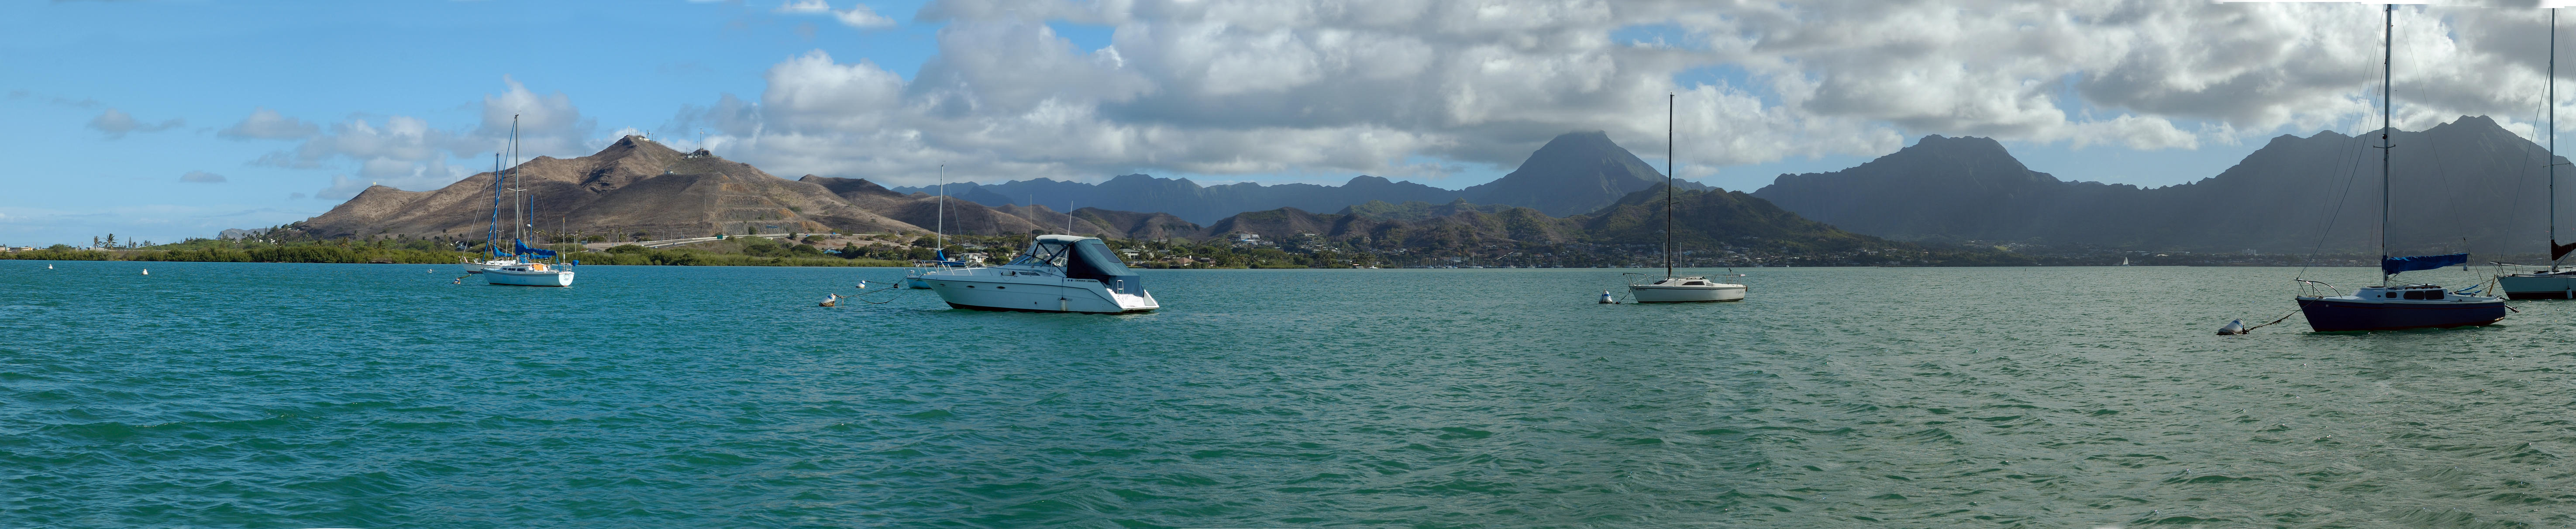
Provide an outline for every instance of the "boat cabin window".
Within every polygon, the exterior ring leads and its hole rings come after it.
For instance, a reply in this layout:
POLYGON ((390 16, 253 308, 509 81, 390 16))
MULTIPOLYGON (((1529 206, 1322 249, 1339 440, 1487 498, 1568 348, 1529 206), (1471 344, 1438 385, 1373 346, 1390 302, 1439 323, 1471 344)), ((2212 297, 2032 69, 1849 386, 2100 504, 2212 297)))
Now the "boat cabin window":
POLYGON ((1019 265, 1035 265, 1064 267, 1070 256, 1072 245, 1053 242, 1040 242, 1033 245, 1025 252, 1013 260, 1010 264, 1019 265))
POLYGON ((1708 284, 1703 281, 1690 281, 1683 284, 1686 286, 1702 286, 1708 284))
POLYGON ((2384 297, 2393 299, 2398 297, 2398 292, 2384 292, 2384 297))
POLYGON ((2438 300, 2443 299, 2443 293, 2437 290, 2411 290, 2406 292, 2403 299, 2416 300, 2438 300))

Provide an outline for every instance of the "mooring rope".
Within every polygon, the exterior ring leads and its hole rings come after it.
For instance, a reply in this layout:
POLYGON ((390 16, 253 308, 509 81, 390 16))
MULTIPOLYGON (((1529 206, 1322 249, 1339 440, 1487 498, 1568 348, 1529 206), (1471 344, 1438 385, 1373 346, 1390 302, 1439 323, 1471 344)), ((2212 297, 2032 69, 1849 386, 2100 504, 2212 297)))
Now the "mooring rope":
POLYGON ((2249 333, 2253 330, 2285 321, 2289 317, 2299 314, 2299 311, 2294 310, 2277 319, 2270 322, 2243 329, 2245 333, 2249 333))

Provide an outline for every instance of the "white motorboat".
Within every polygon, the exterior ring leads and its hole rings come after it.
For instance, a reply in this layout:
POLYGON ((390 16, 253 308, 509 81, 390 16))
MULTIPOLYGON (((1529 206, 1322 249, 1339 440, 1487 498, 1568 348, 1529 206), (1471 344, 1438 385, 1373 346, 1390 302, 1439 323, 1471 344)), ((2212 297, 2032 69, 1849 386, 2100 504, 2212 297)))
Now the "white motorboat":
POLYGON ((1144 312, 1159 309, 1159 303, 1143 288, 1139 277, 1131 270, 1099 238, 1064 235, 1040 235, 1027 250, 1005 265, 935 270, 919 276, 953 308, 1010 311, 1100 313, 1144 312))
POLYGON ((1703 276, 1684 276, 1676 274, 1673 261, 1674 249, 1673 235, 1675 211, 1672 169, 1673 157, 1671 131, 1671 103, 1673 95, 1668 94, 1668 104, 1667 203, 1665 240, 1663 250, 1666 275, 1650 283, 1630 283, 1629 288, 1633 299, 1639 303, 1670 303, 1736 301, 1745 299, 1748 288, 1744 285, 1713 281, 1703 276))
POLYGON ((541 286, 570 287, 576 274, 567 266, 537 262, 515 264, 485 271, 484 276, 489 284, 498 285, 541 286))

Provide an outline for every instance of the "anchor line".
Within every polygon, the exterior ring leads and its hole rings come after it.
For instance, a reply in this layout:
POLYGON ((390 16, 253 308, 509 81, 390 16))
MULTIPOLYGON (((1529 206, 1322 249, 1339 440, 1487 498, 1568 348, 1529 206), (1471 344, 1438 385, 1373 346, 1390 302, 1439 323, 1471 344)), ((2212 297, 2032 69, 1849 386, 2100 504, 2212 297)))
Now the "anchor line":
POLYGON ((2294 310, 2277 319, 2267 323, 2246 328, 2245 332, 2249 333, 2253 330, 2285 321, 2289 317, 2297 314, 2300 312, 2294 310))

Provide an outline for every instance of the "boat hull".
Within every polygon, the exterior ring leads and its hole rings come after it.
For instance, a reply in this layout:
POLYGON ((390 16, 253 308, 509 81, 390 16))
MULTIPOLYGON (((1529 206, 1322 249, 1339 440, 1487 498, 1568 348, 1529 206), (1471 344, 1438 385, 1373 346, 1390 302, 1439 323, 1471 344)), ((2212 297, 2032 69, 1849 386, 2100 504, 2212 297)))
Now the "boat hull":
POLYGON ((1746 298, 1747 287, 1740 285, 1719 284, 1705 287, 1683 286, 1671 286, 1631 285, 1631 297, 1638 303, 1678 303, 1740 301, 1746 298))
POLYGON ((2406 302, 2400 301, 2372 302, 2303 297, 2296 301, 2315 332, 2336 332, 2447 328, 2492 325, 2506 317, 2507 311, 2502 300, 2475 302, 2445 301, 2406 302))
POLYGON ((554 270, 530 272, 501 269, 486 270, 483 274, 489 284, 496 285, 564 287, 572 286, 576 273, 568 270, 554 270))
POLYGON ((930 289, 932 288, 929 282, 918 276, 907 277, 904 281, 905 286, 912 289, 930 289))
POLYGON ((462 267, 465 273, 472 274, 479 274, 498 269, 507 266, 523 264, 515 261, 495 260, 478 262, 468 261, 462 263, 462 267))
POLYGON ((1149 295, 1137 296, 1118 294, 1098 286, 1097 282, 1051 278, 1032 278, 1051 282, 1062 281, 1073 285, 1048 284, 1034 281, 1011 281, 1000 278, 953 278, 934 275, 925 278, 934 291, 953 308, 1002 311, 1109 314, 1152 311, 1160 308, 1149 295))
POLYGON ((2516 274, 2497 277, 2499 288, 2508 299, 2519 300, 2544 299, 2567 299, 2576 298, 2576 274, 2567 275, 2551 274, 2516 274))

